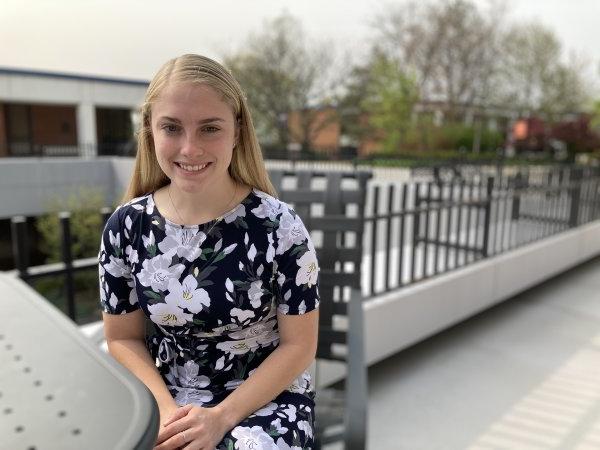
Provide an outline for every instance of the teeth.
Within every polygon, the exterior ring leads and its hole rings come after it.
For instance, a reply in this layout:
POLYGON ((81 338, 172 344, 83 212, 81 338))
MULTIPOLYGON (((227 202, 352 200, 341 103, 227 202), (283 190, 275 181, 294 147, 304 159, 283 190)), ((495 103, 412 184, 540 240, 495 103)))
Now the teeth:
POLYGON ((179 163, 178 164, 178 165, 187 171, 198 171, 204 168, 209 164, 207 163, 200 165, 186 165, 179 163))

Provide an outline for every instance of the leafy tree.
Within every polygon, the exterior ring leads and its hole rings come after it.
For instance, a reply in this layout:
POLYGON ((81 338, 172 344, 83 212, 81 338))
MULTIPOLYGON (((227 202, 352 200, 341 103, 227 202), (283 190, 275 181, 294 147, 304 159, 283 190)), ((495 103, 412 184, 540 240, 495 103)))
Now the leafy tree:
POLYGON ((563 61, 562 46, 556 34, 550 28, 538 23, 523 23, 513 25, 504 36, 501 55, 502 65, 499 74, 500 80, 497 98, 499 102, 516 108, 523 114, 540 114, 549 122, 556 120, 563 114, 580 111, 589 96, 589 87, 583 76, 585 71, 583 61, 572 60, 568 64, 563 61))
POLYGON ((416 79, 403 71, 396 63, 382 55, 378 55, 375 59, 370 68, 369 82, 362 105, 369 118, 369 123, 375 131, 375 135, 382 136, 383 150, 388 153, 393 153, 398 151, 411 124, 412 113, 414 105, 418 99, 418 88, 416 79))
POLYGON ((373 42, 373 47, 404 68, 415 75, 423 100, 437 100, 445 103, 445 111, 451 120, 456 118, 461 105, 481 104, 485 101, 492 86, 493 74, 497 64, 497 54, 499 30, 503 22, 503 13, 501 8, 494 8, 487 11, 480 10, 471 0, 452 0, 443 2, 421 1, 405 2, 388 6, 384 13, 377 17, 374 24, 375 32, 373 42))
MULTIPOLYGON (((102 192, 92 188, 81 188, 76 194, 72 194, 66 199, 57 199, 51 202, 48 208, 51 212, 37 219, 36 227, 41 236, 40 248, 47 256, 46 263, 52 263, 62 261, 61 241, 61 230, 58 212, 63 211, 71 211, 70 221, 72 242, 71 251, 74 259, 96 256, 99 250, 101 233, 103 224, 100 209, 106 205, 102 192)), ((83 322, 99 319, 98 292, 98 277, 96 270, 74 273, 75 301, 77 308, 78 321, 83 322)), ((64 311, 66 311, 66 305, 64 281, 62 277, 45 277, 35 281, 33 285, 40 294, 64 311)))
POLYGON ((100 234, 102 227, 102 218, 99 210, 106 204, 102 192, 91 188, 81 188, 76 194, 72 194, 65 199, 57 199, 51 202, 48 208, 51 212, 42 216, 37 220, 36 227, 42 238, 40 248, 47 256, 46 264, 62 261, 61 233, 60 220, 57 214, 61 211, 71 211, 70 223, 72 243, 71 250, 73 258, 81 258, 94 256, 98 253, 100 234))
POLYGON ((331 80, 333 71, 331 47, 315 43, 308 45, 300 22, 289 14, 284 14, 264 24, 262 32, 250 35, 242 49, 224 58, 225 65, 231 70, 247 94, 261 141, 271 141, 284 149, 291 140, 301 143, 303 149, 309 149, 314 138, 322 128, 336 119, 334 110, 326 121, 315 108, 330 102, 335 83, 331 80), (288 127, 288 117, 291 112, 300 116, 300 126, 298 130, 288 127))

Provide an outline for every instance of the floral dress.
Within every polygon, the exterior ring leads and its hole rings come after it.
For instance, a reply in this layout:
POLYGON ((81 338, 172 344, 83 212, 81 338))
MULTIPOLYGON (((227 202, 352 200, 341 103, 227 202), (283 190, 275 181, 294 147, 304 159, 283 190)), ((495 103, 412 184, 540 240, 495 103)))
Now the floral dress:
MULTIPOLYGON (((319 301, 317 281, 318 267, 315 250, 309 235, 301 220, 290 206, 255 188, 241 203, 220 218, 198 226, 180 226, 163 217, 155 206, 152 194, 137 198, 119 207, 110 217, 104 229, 99 256, 100 300, 103 311, 110 314, 126 314, 140 308, 153 324, 154 332, 147 336, 146 345, 177 405, 194 404, 207 407, 216 405, 253 373, 279 344, 277 314, 304 314, 318 307, 319 301)), ((256 411, 225 435, 217 449, 304 449, 313 447, 314 413, 314 391, 309 373, 305 371, 285 390, 268 404, 256 411)))

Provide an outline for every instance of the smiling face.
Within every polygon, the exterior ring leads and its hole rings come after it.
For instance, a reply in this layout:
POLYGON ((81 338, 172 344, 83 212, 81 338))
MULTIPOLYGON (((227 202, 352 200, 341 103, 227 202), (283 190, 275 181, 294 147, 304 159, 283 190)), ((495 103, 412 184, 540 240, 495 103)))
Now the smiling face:
POLYGON ((167 85, 153 104, 151 110, 151 127, 154 146, 158 163, 165 174, 177 188, 190 193, 206 189, 217 190, 226 186, 231 181, 228 171, 238 132, 237 124, 232 108, 215 89, 206 84, 187 82, 175 82, 167 85))

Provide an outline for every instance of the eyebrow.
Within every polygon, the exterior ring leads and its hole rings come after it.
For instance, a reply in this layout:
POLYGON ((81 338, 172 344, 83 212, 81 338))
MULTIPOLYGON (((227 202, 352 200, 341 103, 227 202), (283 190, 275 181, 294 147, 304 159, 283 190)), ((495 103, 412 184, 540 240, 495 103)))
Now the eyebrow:
MULTIPOLYGON (((225 122, 225 120, 221 118, 217 117, 211 117, 213 118, 208 118, 198 121, 199 124, 213 123, 216 122, 225 122)), ((160 120, 164 120, 173 122, 177 123, 181 123, 182 122, 178 119, 166 116, 163 116, 158 119, 160 120)))

